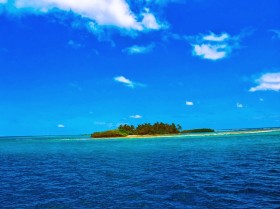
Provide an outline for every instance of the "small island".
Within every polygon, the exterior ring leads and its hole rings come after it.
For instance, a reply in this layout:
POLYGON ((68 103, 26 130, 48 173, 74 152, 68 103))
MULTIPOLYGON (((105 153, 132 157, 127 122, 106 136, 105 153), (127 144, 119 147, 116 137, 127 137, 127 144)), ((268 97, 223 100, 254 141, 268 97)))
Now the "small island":
POLYGON ((95 132, 91 134, 92 139, 93 138, 105 138, 124 137, 133 136, 137 137, 142 136, 158 136, 173 135, 182 134, 195 133, 199 133, 214 132, 214 130, 213 129, 205 128, 200 129, 184 130, 182 132, 182 126, 178 124, 176 126, 174 123, 170 124, 159 122, 157 122, 153 124, 148 123, 142 124, 141 124, 136 127, 132 125, 126 125, 128 124, 121 125, 115 130, 111 130, 100 132, 95 132))

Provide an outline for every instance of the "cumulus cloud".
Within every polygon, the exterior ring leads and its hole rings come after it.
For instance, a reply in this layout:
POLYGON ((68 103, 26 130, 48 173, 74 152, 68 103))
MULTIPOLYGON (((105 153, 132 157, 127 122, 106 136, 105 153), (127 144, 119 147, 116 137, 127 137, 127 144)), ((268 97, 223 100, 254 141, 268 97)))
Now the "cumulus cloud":
POLYGON ((143 117, 144 116, 138 115, 133 115, 131 116, 130 117, 130 118, 139 119, 143 117))
POLYGON ((238 102, 237 101, 236 107, 239 108, 243 108, 243 104, 242 104, 238 102))
POLYGON ((253 87, 249 89, 250 92, 261 91, 269 91, 267 90, 274 91, 279 91, 280 89, 280 72, 276 72, 278 73, 268 73, 264 74, 257 79, 256 78, 255 83, 257 83, 257 86, 253 87))
POLYGON ((243 34, 241 35, 236 36, 232 36, 227 33, 216 34, 212 32, 208 33, 210 34, 201 34, 194 36, 184 36, 182 37, 177 35, 173 38, 185 39, 186 40, 192 45, 193 49, 192 53, 194 56, 198 56, 202 58, 203 59, 213 60, 217 60, 225 58, 231 53, 234 48, 238 48, 239 44, 239 41, 243 34))
POLYGON ((66 127, 62 124, 57 125, 58 128, 64 128, 66 127))
POLYGON ((189 106, 193 106, 194 104, 194 103, 190 101, 186 101, 186 105, 189 106))
POLYGON ((155 46, 155 44, 149 44, 151 45, 144 46, 134 45, 130 47, 123 49, 123 53, 124 52, 131 55, 136 54, 145 54, 151 52, 155 46))
MULTIPOLYGON (((99 26, 112 26, 117 28, 135 31, 154 30, 159 30, 162 26, 156 18, 155 15, 145 8, 140 9, 140 13, 136 14, 131 10, 130 6, 126 0, 78 0, 80 1, 72 0, 0 0, 0 4, 4 5, 10 13, 14 13, 37 14, 48 14, 54 12, 65 12, 73 14, 84 21, 86 26, 88 23, 94 23, 99 26)), ((140 7, 144 5, 138 3, 140 7)), ((92 24, 90 28, 93 29, 92 24)))

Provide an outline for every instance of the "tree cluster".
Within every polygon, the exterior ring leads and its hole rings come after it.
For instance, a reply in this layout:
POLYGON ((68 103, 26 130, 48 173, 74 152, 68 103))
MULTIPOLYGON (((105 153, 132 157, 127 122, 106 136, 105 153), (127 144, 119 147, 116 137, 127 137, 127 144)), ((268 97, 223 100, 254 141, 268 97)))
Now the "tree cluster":
POLYGON ((119 131, 128 135, 152 135, 171 134, 175 134, 180 133, 180 132, 182 128, 179 124, 177 125, 173 124, 175 123, 170 124, 162 123, 156 122, 158 123, 151 124, 149 123, 141 124, 136 127, 135 127, 132 125, 120 125, 118 129, 119 131))
POLYGON ((107 130, 109 131, 100 132, 96 132, 92 134, 91 135, 92 138, 103 138, 118 137, 124 137, 128 135, 124 133, 123 133, 118 130, 107 130))

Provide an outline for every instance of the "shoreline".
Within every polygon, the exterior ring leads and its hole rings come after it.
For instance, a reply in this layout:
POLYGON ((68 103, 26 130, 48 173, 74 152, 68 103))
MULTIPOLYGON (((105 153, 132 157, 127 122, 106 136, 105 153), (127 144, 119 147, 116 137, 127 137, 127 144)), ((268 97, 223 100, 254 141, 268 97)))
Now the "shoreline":
POLYGON ((187 133, 178 134, 174 134, 154 135, 130 135, 123 137, 106 137, 94 138, 90 138, 93 140, 112 139, 132 139, 159 138, 163 138, 182 137, 195 137, 212 136, 216 136, 233 135, 252 134, 275 132, 276 132, 280 131, 280 128, 276 129, 269 129, 265 130, 261 129, 257 130, 246 130, 226 131, 222 131, 212 132, 206 133, 208 132, 202 133, 191 133, 185 134, 187 133))
POLYGON ((94 140, 95 139, 129 139, 144 138, 162 138, 169 137, 184 136, 181 134, 168 134, 164 135, 130 135, 122 137, 108 137, 92 138, 92 137, 90 138, 94 140))

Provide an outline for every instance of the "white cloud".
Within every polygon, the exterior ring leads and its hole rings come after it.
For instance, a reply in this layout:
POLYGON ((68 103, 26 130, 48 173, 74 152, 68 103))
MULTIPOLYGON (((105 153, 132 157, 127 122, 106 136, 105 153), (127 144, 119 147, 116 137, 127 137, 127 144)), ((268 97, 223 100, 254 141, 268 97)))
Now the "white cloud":
MULTIPOLYGON (((136 17, 131 11, 128 4, 123 0, 106 0, 102 1, 98 0, 81 0, 77 1, 73 0, 46 0, 42 1, 34 0, 16 0, 13 3, 16 9, 28 9, 32 12, 45 13, 52 11, 53 9, 57 9, 68 12, 71 11, 81 16, 95 21, 100 25, 112 25, 124 28, 141 30, 141 26, 139 22, 136 21, 136 17)), ((12 2, 11 0, 7 3, 12 2)))
POLYGON ((227 46, 225 45, 215 45, 207 44, 203 44, 201 45, 194 45, 193 51, 193 55, 200 56, 205 59, 208 59, 215 60, 223 58, 227 56, 227 54, 226 50, 225 50, 227 46))
POLYGON ((123 49, 123 52, 125 52, 132 55, 133 54, 143 54, 151 52, 155 46, 154 44, 149 44, 151 45, 143 46, 133 45, 133 46, 123 49))
POLYGON ((193 47, 193 55, 201 57, 203 59, 213 60, 217 60, 225 58, 231 53, 233 49, 238 47, 239 45, 239 40, 242 35, 235 36, 231 36, 227 33, 222 33, 219 35, 212 32, 208 33, 210 34, 203 35, 205 34, 201 34, 194 36, 185 36, 181 37, 181 36, 177 37, 177 38, 186 40, 190 42, 193 47))
POLYGON ((220 42, 224 41, 229 38, 229 35, 227 33, 223 33, 219 35, 217 35, 211 32, 209 35, 205 35, 203 38, 204 40, 209 41, 213 41, 220 42))
POLYGON ((62 124, 57 125, 58 128, 64 128, 66 127, 62 124))
POLYGON ((194 104, 194 103, 190 101, 186 101, 186 105, 189 106, 193 106, 194 104))
POLYGON ((267 90, 275 91, 279 91, 280 89, 280 72, 276 72, 278 73, 268 73, 264 74, 259 78, 255 80, 255 84, 256 82, 258 85, 249 89, 250 92, 261 91, 269 91, 267 90))
POLYGON ((118 82, 122 83, 127 86, 131 88, 134 88, 134 83, 130 80, 126 78, 123 76, 118 76, 113 79, 117 82, 118 82))
POLYGON ((236 107, 239 108, 243 108, 243 104, 237 102, 236 107))
POLYGON ((146 85, 141 83, 132 81, 128 79, 123 76, 116 76, 118 77, 114 77, 114 80, 117 82, 119 82, 123 84, 128 87, 133 88, 137 87, 135 86, 142 87, 146 87, 146 85))
POLYGON ((161 24, 160 26, 156 19, 154 15, 150 13, 144 13, 143 16, 142 24, 145 28, 150 29, 152 29, 157 30, 161 28, 161 24))
MULTIPOLYGON (((116 27, 122 29, 138 31, 149 30, 157 30, 162 27, 157 20, 154 14, 150 12, 145 8, 140 9, 140 11, 146 10, 146 12, 137 14, 133 13, 130 6, 126 0, 58 0, 0 0, 0 3, 4 5, 10 13, 42 14, 46 14, 57 11, 70 13, 74 14, 78 17, 85 22, 85 26, 91 22, 95 23, 99 26, 111 26, 116 27)), ((140 8, 143 4, 137 3, 140 8)))
POLYGON ((130 118, 139 119, 143 117, 144 116, 138 115, 133 115, 131 116, 130 117, 130 118))

